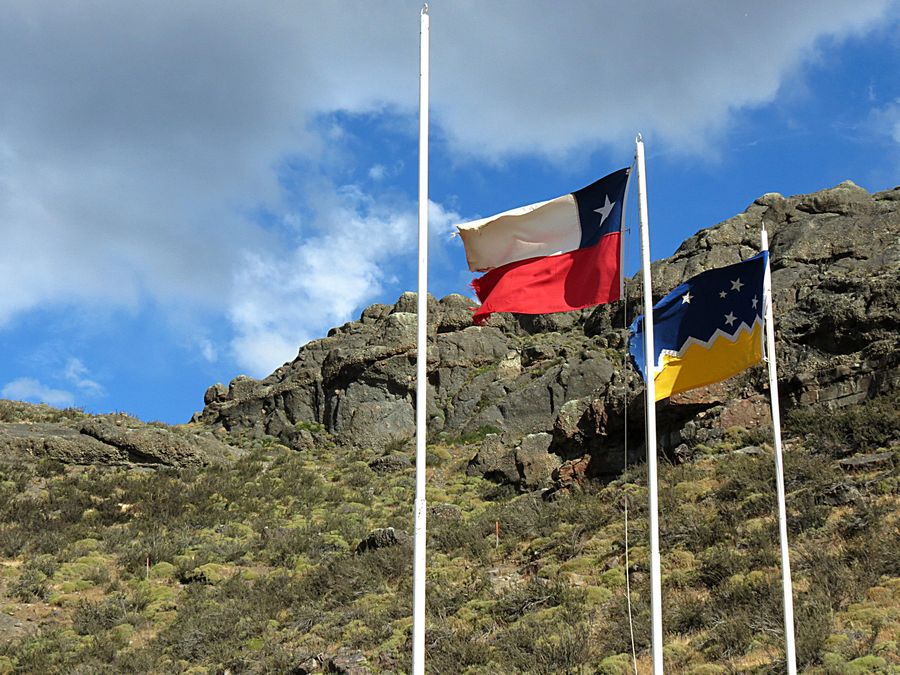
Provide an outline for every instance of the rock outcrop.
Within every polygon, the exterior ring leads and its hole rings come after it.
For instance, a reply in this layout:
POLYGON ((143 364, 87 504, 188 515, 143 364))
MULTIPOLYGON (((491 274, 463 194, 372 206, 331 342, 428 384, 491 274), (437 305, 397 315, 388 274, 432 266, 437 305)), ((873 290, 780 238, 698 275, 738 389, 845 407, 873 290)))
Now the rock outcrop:
POLYGON ((396 530, 392 527, 377 529, 369 533, 364 539, 360 541, 356 548, 356 553, 361 554, 367 552, 389 547, 405 545, 411 543, 411 538, 407 533, 401 530, 396 530))
MULTIPOLYGON (((405 441, 414 434, 415 336, 414 294, 406 294, 393 306, 376 305, 365 310, 359 320, 332 330, 326 338, 304 345, 297 358, 260 382, 241 376, 226 388, 218 384, 206 391, 207 406, 195 419, 235 433, 267 434, 302 448, 301 432, 316 424, 341 442, 378 446, 405 441)), ((575 330, 548 336, 544 331, 555 319, 524 329, 513 317, 503 316, 487 327, 471 326, 471 301, 461 296, 449 296, 439 301, 430 301, 429 392, 429 432, 460 437, 492 426, 519 435, 548 430, 548 423, 565 401, 590 395, 608 384, 615 370, 612 359, 621 359, 621 354, 607 352, 607 341, 575 330)), ((534 324, 532 316, 521 323, 534 324)))
POLYGON ((185 467, 190 466, 202 466, 236 456, 240 451, 217 440, 208 433, 197 433, 160 424, 147 424, 127 415, 92 416, 53 410, 48 407, 8 401, 3 401, 3 410, 7 415, 0 417, 0 461, 6 462, 47 459, 67 464, 96 464, 114 466, 124 465, 185 467))
MULTIPOLYGON (((534 316, 496 314, 484 327, 471 326, 472 301, 457 295, 429 301, 429 432, 431 439, 471 439, 499 433, 485 444, 469 468, 530 490, 546 483, 540 472, 570 477, 614 475, 623 465, 623 435, 629 431, 629 461, 641 458, 643 450, 641 383, 625 360, 626 326, 641 310, 639 283, 633 278, 627 285, 627 300, 579 312, 534 316), (533 450, 529 434, 546 434, 550 460, 533 450)), ((654 297, 701 271, 739 261, 758 251, 761 227, 769 231, 778 345, 779 386, 784 407, 811 404, 840 407, 896 389, 900 378, 898 339, 900 324, 900 188, 872 194, 848 181, 831 189, 798 197, 764 194, 743 213, 690 237, 672 257, 653 263, 654 297)), ((238 376, 229 386, 215 385, 206 392, 204 410, 194 418, 213 428, 254 436, 270 435, 301 449, 321 434, 338 443, 399 448, 414 435, 416 294, 406 293, 393 305, 371 305, 359 318, 300 348, 298 356, 262 381, 238 376)), ((766 425, 768 409, 764 370, 753 369, 724 383, 679 395, 659 408, 661 445, 676 456, 734 426, 766 425)))

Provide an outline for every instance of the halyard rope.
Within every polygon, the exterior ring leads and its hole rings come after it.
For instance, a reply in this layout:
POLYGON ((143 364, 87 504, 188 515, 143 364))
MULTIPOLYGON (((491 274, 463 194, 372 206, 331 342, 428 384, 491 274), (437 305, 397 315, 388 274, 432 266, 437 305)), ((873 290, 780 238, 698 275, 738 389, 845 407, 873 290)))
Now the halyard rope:
MULTIPOLYGON (((638 674, 631 597, 628 528, 628 496, 627 492, 623 494, 624 510, 624 535, 625 557, 626 599, 627 604, 632 660, 635 675, 638 674)), ((629 377, 628 360, 628 341, 626 337, 625 348, 623 352, 623 369, 624 391, 623 416, 623 452, 624 456, 623 467, 623 477, 627 476, 628 462, 628 382, 629 377)), ((627 293, 623 292, 623 318, 624 328, 628 330, 627 293)), ((631 228, 627 226, 625 241, 625 254, 622 259, 627 259, 627 244, 630 238, 631 228)), ((636 166, 633 162, 631 170, 633 172, 636 166)), ((629 215, 633 213, 633 209, 629 209, 629 215)), ((624 278, 624 268, 621 272, 624 278)))

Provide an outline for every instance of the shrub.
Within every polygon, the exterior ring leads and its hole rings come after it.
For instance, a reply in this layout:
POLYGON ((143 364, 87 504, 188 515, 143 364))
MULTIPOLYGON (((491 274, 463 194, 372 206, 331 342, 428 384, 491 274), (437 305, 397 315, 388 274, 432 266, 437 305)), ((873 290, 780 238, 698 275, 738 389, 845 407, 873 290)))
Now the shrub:
POLYGON ((113 595, 97 602, 83 600, 78 603, 72 617, 74 631, 80 635, 97 635, 115 626, 125 623, 137 624, 142 622, 142 618, 139 613, 140 605, 136 605, 132 597, 121 594, 113 594, 113 595))
POLYGON ((835 411, 822 407, 799 407, 790 411, 786 417, 785 426, 790 433, 801 436, 810 435, 819 449, 837 456, 889 446, 892 440, 900 439, 900 428, 897 411, 900 407, 900 395, 895 394, 868 400, 858 405, 835 411))
POLYGON ((823 651, 832 628, 832 618, 833 614, 830 601, 827 594, 818 589, 813 589, 811 592, 797 595, 795 602, 795 639, 798 665, 805 669, 820 663, 823 651))
POLYGON ((460 434, 455 440, 456 443, 464 445, 479 443, 485 439, 489 434, 501 434, 503 430, 491 425, 483 425, 474 430, 460 434))
POLYGON ((26 568, 15 582, 11 585, 10 590, 11 595, 16 598, 25 603, 46 600, 49 595, 49 586, 47 582, 48 576, 39 570, 26 568))

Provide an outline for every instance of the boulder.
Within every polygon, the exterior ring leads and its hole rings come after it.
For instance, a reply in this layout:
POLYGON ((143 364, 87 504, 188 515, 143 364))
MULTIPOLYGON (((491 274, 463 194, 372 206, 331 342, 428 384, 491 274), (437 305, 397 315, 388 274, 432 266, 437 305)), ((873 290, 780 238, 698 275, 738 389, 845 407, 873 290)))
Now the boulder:
POLYGON ((517 483, 522 489, 531 490, 549 487, 552 482, 553 472, 562 464, 559 457, 549 452, 552 436, 547 433, 539 433, 526 435, 522 440, 520 446, 516 448, 514 454, 516 467, 519 477, 517 483))
POLYGON ((519 473, 516 463, 515 453, 513 449, 507 448, 500 436, 496 434, 488 434, 482 443, 479 452, 468 462, 466 474, 472 476, 478 475, 499 484, 516 484, 519 479, 519 473))
POLYGON ((356 553, 361 554, 366 552, 388 547, 403 545, 410 543, 410 538, 408 534, 401 530, 396 530, 392 527, 379 528, 369 533, 356 547, 356 553))
POLYGON ((342 675, 368 675, 372 672, 368 667, 368 661, 362 652, 358 650, 346 649, 341 649, 333 656, 324 660, 324 672, 342 675))

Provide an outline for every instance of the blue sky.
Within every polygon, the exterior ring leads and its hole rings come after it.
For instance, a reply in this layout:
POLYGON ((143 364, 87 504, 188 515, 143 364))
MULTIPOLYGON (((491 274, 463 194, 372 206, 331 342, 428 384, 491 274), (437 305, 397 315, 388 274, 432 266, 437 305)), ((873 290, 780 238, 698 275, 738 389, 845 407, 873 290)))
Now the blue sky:
MULTIPOLYGON (((0 0, 0 397, 78 406, 92 412, 126 411, 144 419, 183 423, 200 407, 206 386, 245 373, 262 377, 295 355, 300 345, 353 318, 371 302, 391 302, 415 285, 419 3, 327 2, 94 2, 87 4, 0 0)), ((496 2, 431 2, 432 76, 430 289, 434 294, 467 293, 470 279, 460 241, 449 237, 453 223, 567 193, 631 162, 636 131, 646 137, 652 257, 668 256, 688 236, 741 211, 763 192, 794 194, 819 190, 849 179, 874 192, 900 183, 900 3, 887 0, 728 3, 496 2)), ((636 270, 637 238, 632 239, 628 273, 636 270)))

